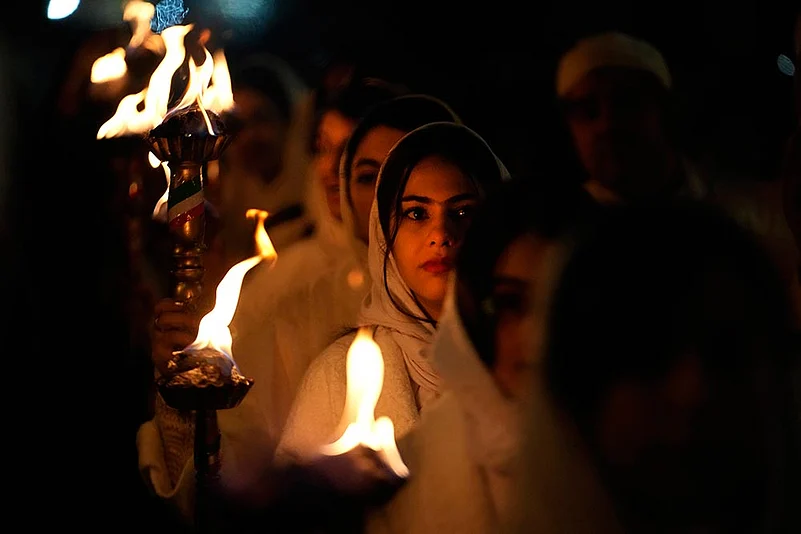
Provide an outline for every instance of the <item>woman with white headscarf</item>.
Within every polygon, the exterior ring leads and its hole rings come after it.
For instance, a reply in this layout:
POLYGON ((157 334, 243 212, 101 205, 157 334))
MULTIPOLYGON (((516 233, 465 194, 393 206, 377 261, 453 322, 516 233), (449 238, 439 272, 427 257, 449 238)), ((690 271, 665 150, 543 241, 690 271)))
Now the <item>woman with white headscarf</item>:
POLYGON ((370 290, 370 275, 367 262, 369 216, 373 201, 378 170, 392 147, 406 134, 416 128, 432 122, 460 122, 459 118, 446 103, 430 95, 409 94, 384 101, 372 107, 351 134, 340 162, 340 207, 348 253, 334 256, 313 276, 309 276, 303 283, 296 281, 291 288, 285 289, 270 307, 270 313, 263 313, 258 327, 247 333, 241 331, 235 346, 238 354, 246 354, 248 361, 255 359, 262 363, 272 365, 272 383, 268 386, 271 398, 269 403, 262 403, 273 410, 271 418, 277 430, 282 427, 297 388, 310 362, 338 337, 356 325, 362 302, 370 290))
MULTIPOLYGON (((432 123, 412 131, 395 144, 380 170, 369 222, 370 236, 368 258, 372 286, 355 326, 369 328, 382 352, 385 366, 383 388, 376 409, 376 416, 386 415, 392 419, 398 437, 406 434, 418 420, 421 413, 441 394, 441 380, 431 362, 430 347, 445 299, 449 274, 474 210, 487 192, 508 177, 506 170, 483 139, 467 127, 452 123, 432 123)), ((341 421, 345 404, 347 351, 356 336, 352 333, 339 338, 312 362, 298 391, 276 454, 277 463, 311 461, 320 456, 320 448, 338 437, 344 429, 341 421)))
POLYGON ((433 346, 433 362, 443 382, 445 393, 422 417, 418 425, 397 444, 411 473, 407 482, 388 504, 370 515, 368 532, 417 533, 453 532, 483 534, 495 533, 509 521, 513 475, 517 473, 521 399, 529 379, 527 373, 531 328, 526 316, 532 313, 531 294, 540 276, 548 249, 581 218, 588 216, 595 205, 589 194, 577 185, 531 183, 517 179, 487 200, 468 231, 459 255, 433 346))

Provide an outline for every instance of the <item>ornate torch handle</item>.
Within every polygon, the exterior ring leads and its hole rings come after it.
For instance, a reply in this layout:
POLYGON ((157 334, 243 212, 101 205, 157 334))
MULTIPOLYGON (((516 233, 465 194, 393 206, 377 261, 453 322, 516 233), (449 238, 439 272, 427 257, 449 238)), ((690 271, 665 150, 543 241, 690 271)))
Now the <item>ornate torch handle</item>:
POLYGON ((202 294, 202 281, 204 273, 203 256, 205 249, 205 217, 202 164, 192 161, 171 161, 169 164, 172 176, 168 197, 168 217, 172 248, 173 263, 171 274, 170 291, 173 299, 194 304, 202 294))

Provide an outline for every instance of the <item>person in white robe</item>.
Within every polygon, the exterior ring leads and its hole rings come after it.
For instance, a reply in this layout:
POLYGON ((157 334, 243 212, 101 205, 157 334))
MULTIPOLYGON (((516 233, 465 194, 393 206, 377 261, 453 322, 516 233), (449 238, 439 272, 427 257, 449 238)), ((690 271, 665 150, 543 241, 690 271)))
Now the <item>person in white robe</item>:
MULTIPOLYGON (((368 263, 373 287, 364 302, 356 327, 368 328, 382 352, 384 363, 383 385, 375 413, 376 417, 387 416, 393 421, 396 438, 407 434, 425 410, 441 394, 441 380, 431 360, 431 344, 447 293, 448 277, 473 212, 488 191, 508 178, 508 172, 483 139, 466 126, 450 122, 439 122, 422 126, 405 135, 392 149, 380 169, 369 221, 369 242, 368 263)), ((322 447, 338 438, 348 422, 343 418, 347 386, 346 375, 347 352, 356 334, 352 333, 339 338, 312 362, 297 393, 276 453, 276 464, 308 464, 320 459, 322 447)))

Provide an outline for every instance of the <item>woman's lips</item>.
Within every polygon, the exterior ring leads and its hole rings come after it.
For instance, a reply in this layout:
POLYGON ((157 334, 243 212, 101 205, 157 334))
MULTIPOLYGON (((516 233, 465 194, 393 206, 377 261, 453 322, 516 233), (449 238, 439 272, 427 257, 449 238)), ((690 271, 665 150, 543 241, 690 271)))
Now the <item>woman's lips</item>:
POLYGON ((449 272, 453 269, 454 265, 452 260, 445 258, 430 260, 421 264, 421 268, 425 271, 431 274, 444 274, 449 272))

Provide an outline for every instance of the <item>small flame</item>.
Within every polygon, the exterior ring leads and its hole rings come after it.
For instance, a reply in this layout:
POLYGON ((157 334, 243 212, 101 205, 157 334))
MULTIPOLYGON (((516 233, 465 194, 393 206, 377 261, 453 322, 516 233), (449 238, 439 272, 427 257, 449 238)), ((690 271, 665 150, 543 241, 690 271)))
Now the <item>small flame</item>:
POLYGON ((167 222, 168 210, 169 189, 171 178, 171 172, 167 163, 165 162, 161 162, 153 152, 149 152, 148 157, 149 162, 152 168, 162 167, 166 178, 166 188, 164 192, 157 202, 152 215, 153 219, 158 221, 167 222))
POLYGON ((200 320, 197 339, 185 349, 199 350, 210 347, 223 353, 232 358, 232 339, 229 327, 235 313, 243 280, 247 272, 262 261, 269 258, 274 262, 277 256, 276 252, 264 227, 264 222, 268 215, 266 211, 251 209, 246 212, 247 217, 257 219, 255 238, 258 251, 257 255, 239 262, 228 271, 216 289, 216 300, 214 308, 200 320))
POLYGON ((90 78, 91 82, 97 84, 106 82, 121 78, 127 73, 127 65, 125 59, 126 52, 124 48, 120 47, 94 61, 92 66, 90 78))
POLYGON ((394 426, 390 418, 385 416, 375 419, 375 409, 383 387, 384 369, 383 357, 380 348, 367 329, 361 327, 350 347, 347 356, 347 388, 346 399, 342 421, 348 425, 341 437, 334 442, 323 447, 322 452, 327 455, 338 455, 349 451, 360 445, 366 446, 378 452, 387 465, 398 477, 408 477, 409 471, 399 453, 394 436, 394 426))

